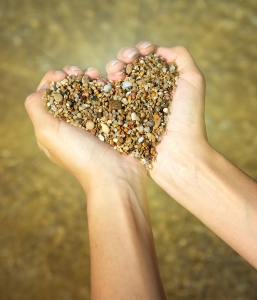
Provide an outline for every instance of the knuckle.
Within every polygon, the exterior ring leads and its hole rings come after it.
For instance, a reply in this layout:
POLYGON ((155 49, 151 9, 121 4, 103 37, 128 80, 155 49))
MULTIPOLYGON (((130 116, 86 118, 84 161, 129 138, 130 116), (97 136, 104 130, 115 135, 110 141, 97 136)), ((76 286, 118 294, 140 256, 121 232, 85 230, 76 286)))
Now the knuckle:
POLYGON ((51 69, 47 71, 44 77, 48 78, 50 74, 51 75, 58 69, 51 69))
POLYGON ((205 86, 205 77, 203 73, 197 68, 194 68, 196 69, 191 72, 192 79, 196 81, 205 86))
POLYGON ((32 103, 37 95, 36 93, 32 93, 25 99, 25 103, 24 104, 26 109, 28 107, 30 103, 32 103))
POLYGON ((48 140, 49 134, 45 128, 46 127, 38 127, 40 128, 36 128, 35 132, 38 143, 42 144, 42 145, 46 144, 47 140, 48 140))
POLYGON ((200 81, 205 84, 205 77, 203 73, 198 69, 197 76, 199 81, 200 81))
POLYGON ((185 46, 179 45, 174 48, 179 52, 184 52, 189 53, 189 51, 185 46))

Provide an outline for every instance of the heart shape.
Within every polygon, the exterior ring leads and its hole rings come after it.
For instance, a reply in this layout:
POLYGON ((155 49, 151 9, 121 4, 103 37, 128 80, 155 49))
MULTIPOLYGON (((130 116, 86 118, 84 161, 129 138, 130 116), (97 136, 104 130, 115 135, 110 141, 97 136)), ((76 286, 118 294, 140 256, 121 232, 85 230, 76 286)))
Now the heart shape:
POLYGON ((148 169, 152 169, 152 161, 156 160, 157 153, 155 148, 160 142, 164 134, 173 95, 177 85, 177 81, 179 74, 175 62, 168 63, 161 57, 156 54, 152 54, 145 56, 141 56, 130 64, 125 64, 123 71, 126 77, 123 81, 108 81, 106 84, 102 83, 97 83, 96 79, 90 80, 87 75, 81 76, 70 75, 61 81, 57 82, 52 82, 49 89, 45 90, 43 97, 43 101, 49 113, 58 118, 66 121, 75 126, 81 127, 95 135, 101 140, 108 143, 121 153, 130 154, 139 159, 144 166, 148 169))

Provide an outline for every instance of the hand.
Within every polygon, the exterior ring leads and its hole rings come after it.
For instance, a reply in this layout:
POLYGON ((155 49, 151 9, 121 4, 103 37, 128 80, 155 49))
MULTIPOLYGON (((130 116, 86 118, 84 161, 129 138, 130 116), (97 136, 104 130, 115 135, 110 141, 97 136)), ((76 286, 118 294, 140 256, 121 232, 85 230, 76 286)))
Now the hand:
MULTIPOLYGON (((48 113, 43 104, 42 97, 44 91, 48 86, 48 82, 61 80, 67 75, 76 74, 81 75, 85 73, 77 67, 65 66, 63 71, 57 70, 50 70, 43 78, 36 92, 28 96, 25 102, 25 106, 34 126, 37 140, 40 149, 44 151, 48 158, 58 165, 72 173, 80 182, 86 190, 94 183, 99 186, 101 182, 107 184, 106 180, 112 181, 118 178, 130 181, 135 181, 135 175, 140 177, 141 180, 146 180, 146 170, 138 160, 128 155, 122 155, 115 150, 109 145, 101 141, 90 133, 78 127, 72 126, 64 121, 55 118, 48 113)), ((97 70, 92 68, 85 72, 91 79, 99 78, 100 74, 97 70)))
MULTIPOLYGON (((174 95, 171 107, 171 112, 167 126, 167 134, 156 148, 158 153, 157 160, 153 165, 150 175, 163 189, 183 206, 191 212, 222 239, 226 242, 257 269, 257 261, 256 257, 257 247, 257 183, 234 165, 208 144, 205 127, 204 116, 204 99, 205 87, 204 78, 190 54, 184 47, 164 48, 141 42, 134 48, 124 48, 119 51, 118 58, 123 62, 132 62, 139 54, 143 55, 155 52, 169 62, 176 61, 180 75, 177 88, 174 95), (128 57, 128 51, 134 51, 134 57, 128 57)), ((109 71, 109 77, 116 76, 109 71)), ((119 73, 119 67, 114 71, 119 73)))
MULTIPOLYGON (((144 299, 165 299, 164 293, 160 276, 155 252, 146 192, 146 169, 138 160, 128 155, 122 155, 106 143, 102 142, 90 133, 80 128, 72 126, 64 121, 55 118, 48 113, 43 104, 42 97, 47 82, 61 80, 67 74, 84 74, 80 69, 72 70, 68 65, 62 70, 52 70, 47 73, 40 83, 38 91, 30 95, 26 100, 25 105, 35 128, 36 136, 39 146, 53 162, 66 169, 78 178, 87 195, 87 207, 91 260, 91 299, 120 299, 125 297, 129 299, 139 298, 144 299)), ((98 78, 101 74, 96 70, 87 70, 87 75, 92 78, 98 78)))
POLYGON ((156 53, 161 56, 168 62, 175 61, 178 66, 178 70, 180 74, 177 88, 175 92, 171 106, 171 112, 167 126, 167 134, 156 148, 158 153, 157 161, 153 163, 153 169, 149 174, 157 183, 163 187, 163 177, 168 174, 172 177, 172 181, 179 181, 177 180, 187 181, 194 171, 196 162, 203 157, 207 151, 211 148, 207 141, 204 117, 204 105, 205 83, 204 78, 187 49, 183 47, 178 47, 168 48, 156 46, 148 42, 141 42, 135 47, 126 47, 120 50, 118 54, 119 61, 112 61, 107 64, 108 79, 115 80, 124 79, 124 75, 119 75, 125 63, 131 63, 140 55, 146 55, 152 53, 156 53))

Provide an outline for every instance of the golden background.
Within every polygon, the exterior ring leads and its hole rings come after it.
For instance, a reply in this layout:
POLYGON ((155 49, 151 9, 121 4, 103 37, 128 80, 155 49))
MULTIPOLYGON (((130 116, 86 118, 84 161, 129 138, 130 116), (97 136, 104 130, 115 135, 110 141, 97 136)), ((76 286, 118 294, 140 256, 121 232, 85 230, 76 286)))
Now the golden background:
MULTIPOLYGON (((104 75, 106 62, 114 58, 121 47, 135 44, 142 40, 148 40, 164 46, 183 45, 188 47, 206 78, 207 83, 206 104, 206 119, 209 141, 217 149, 249 175, 257 180, 257 63, 257 44, 256 40, 257 24, 257 0, 197 0, 193 1, 145 0, 120 1, 84 0, 63 1, 1 0, 0 5, 0 138, 0 300, 79 300, 90 298, 88 237, 86 213, 86 200, 81 187, 71 176, 51 163, 37 147, 32 126, 23 106, 26 96, 34 91, 45 72, 51 68, 60 68, 69 63, 85 68, 91 66, 98 67, 104 75)), ((149 179, 148 188, 153 228, 161 274, 168 299, 231 299, 236 300, 257 299, 257 272, 205 226, 168 196, 149 179)))

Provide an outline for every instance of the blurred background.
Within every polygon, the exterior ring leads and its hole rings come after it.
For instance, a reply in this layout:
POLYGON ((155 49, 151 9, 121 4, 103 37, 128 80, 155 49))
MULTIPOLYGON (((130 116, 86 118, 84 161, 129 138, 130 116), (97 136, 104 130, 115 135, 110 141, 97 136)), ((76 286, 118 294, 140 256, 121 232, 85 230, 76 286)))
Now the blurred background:
MULTIPOLYGON (((120 48, 128 45, 132 46, 142 40, 148 40, 164 46, 183 45, 188 47, 204 74, 207 82, 206 105, 206 120, 209 140, 212 145, 250 176, 257 179, 257 61, 257 0, 173 0, 137 0, 123 1, 83 0, 63 1, 0 0, 0 152, 0 300, 83 300, 90 299, 89 262, 89 253, 85 195, 80 186, 69 174, 52 164, 37 147, 32 126, 23 106, 26 96, 34 91, 45 72, 51 68, 60 68, 69 63, 85 68, 92 66, 99 68, 104 75, 106 62, 114 58, 120 48)), ((149 179, 148 190, 153 228, 161 274, 168 299, 231 299, 236 300, 257 299, 257 271, 187 211, 180 206, 149 179)))

